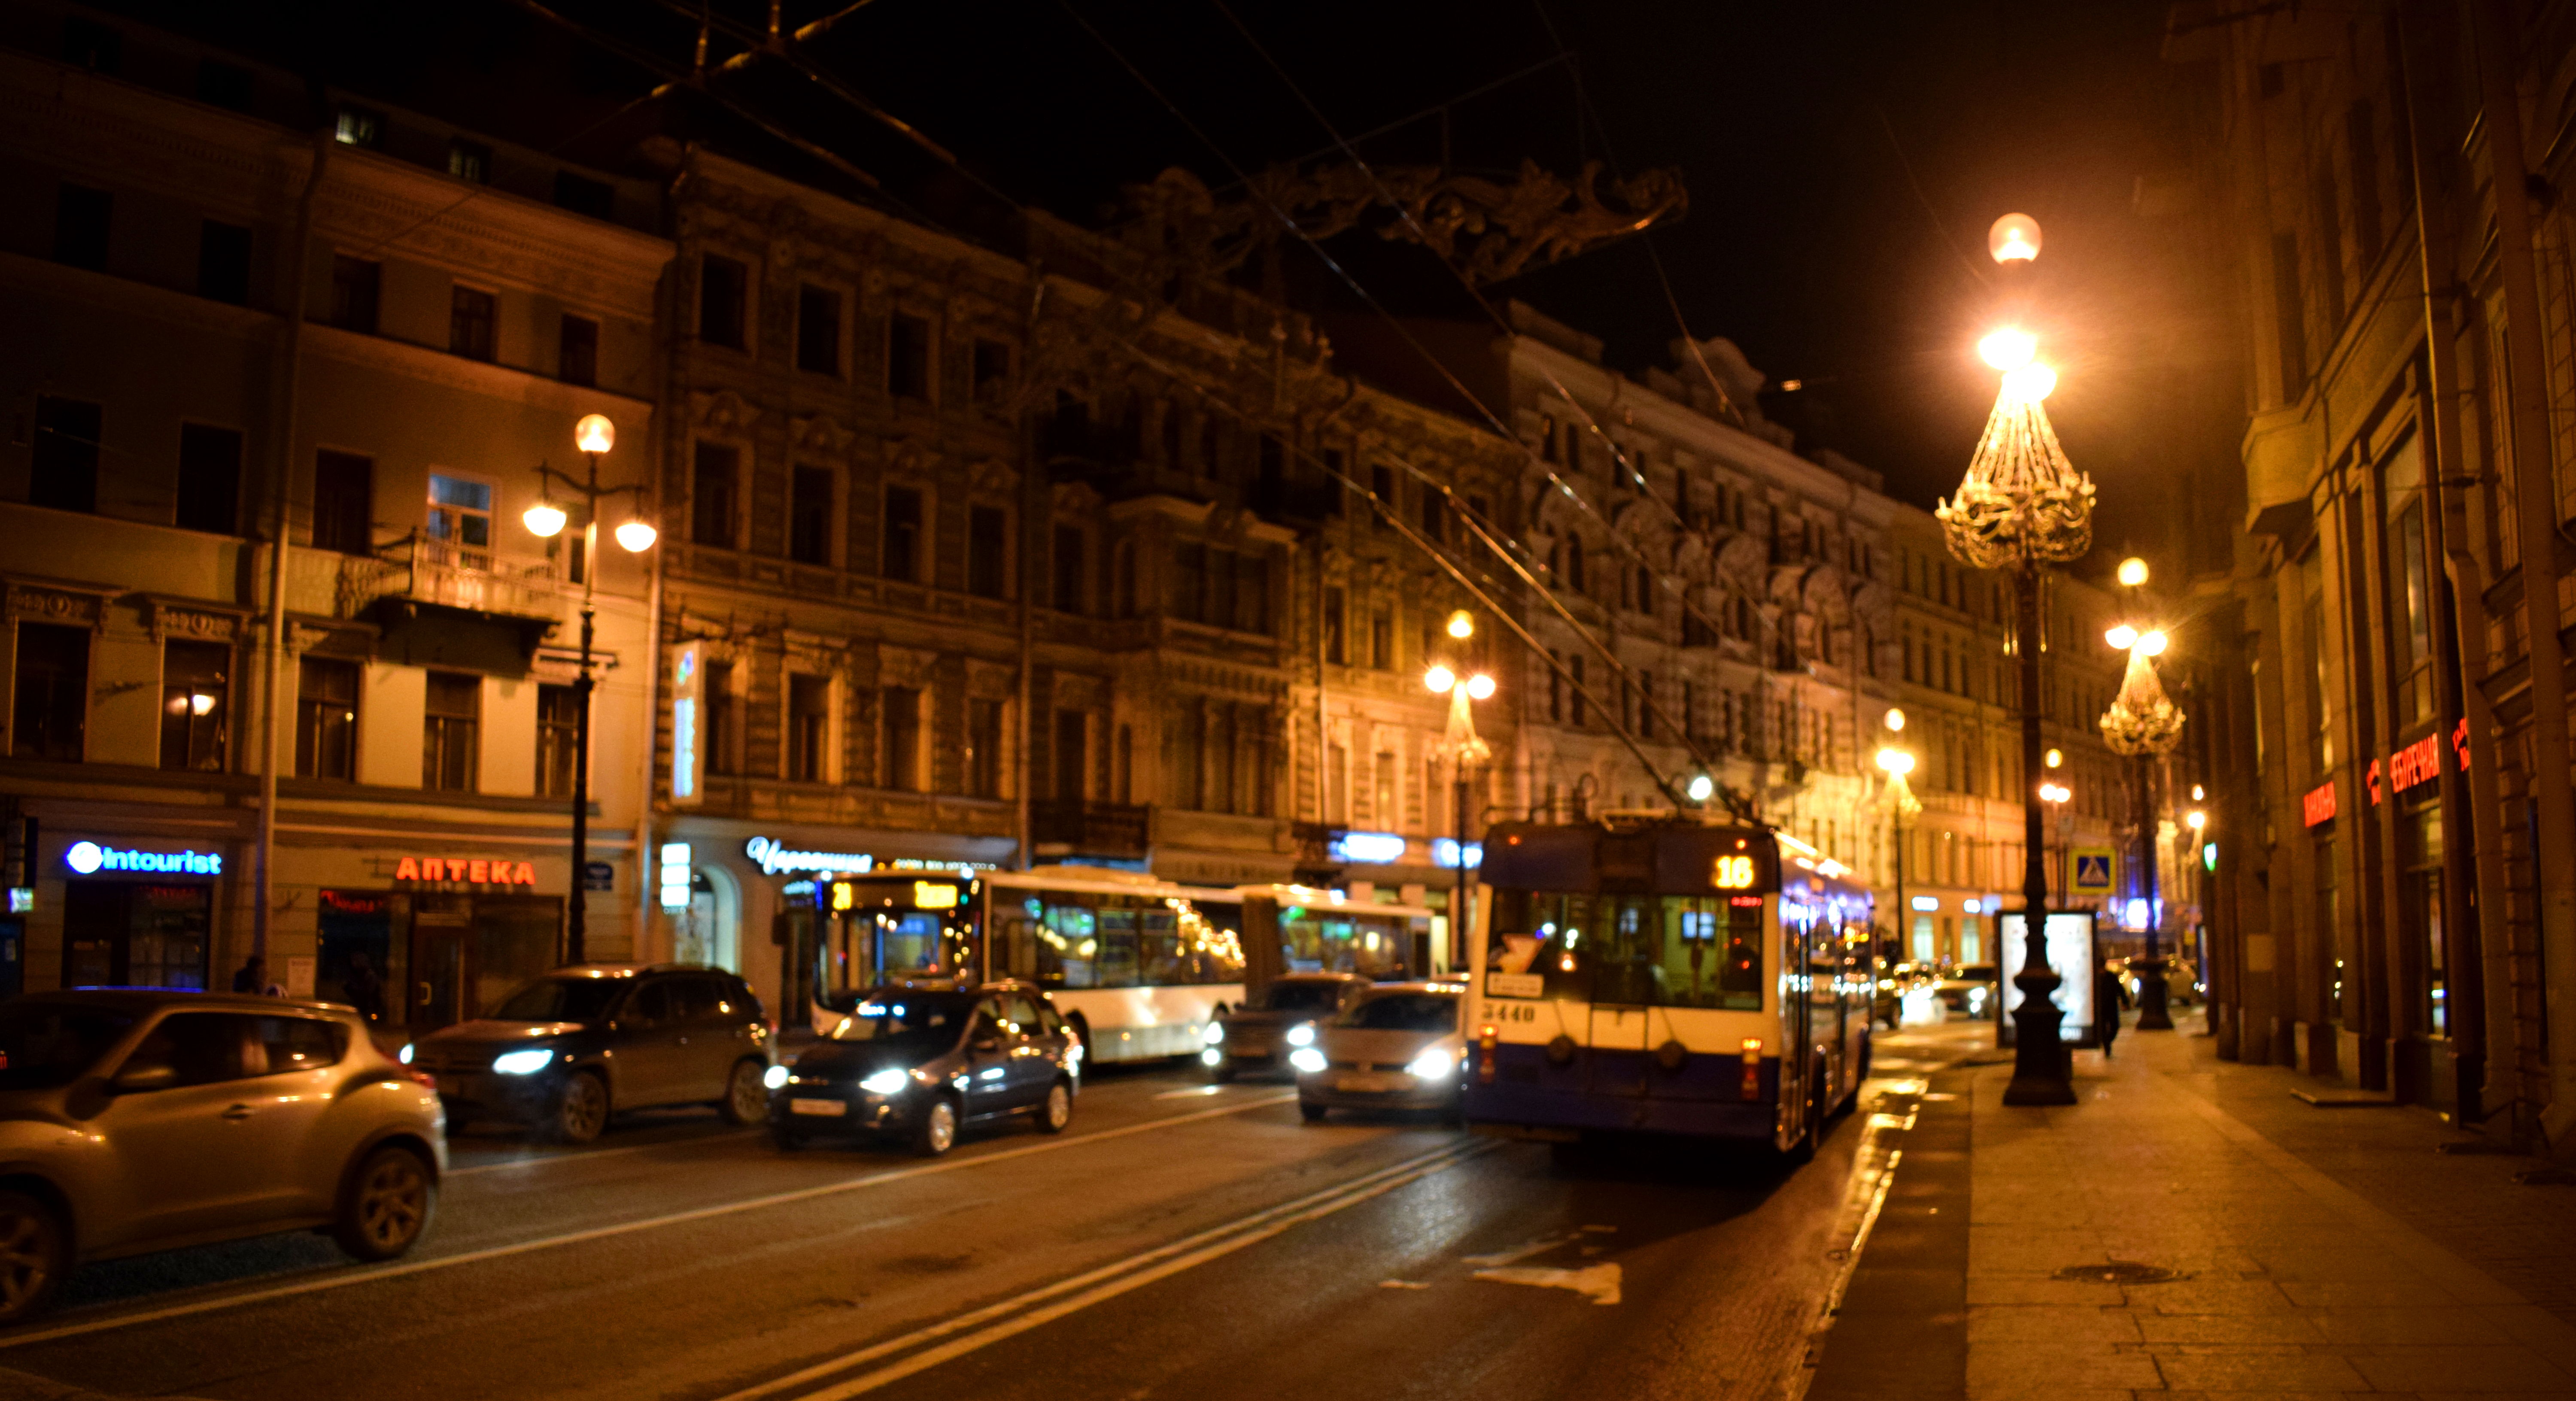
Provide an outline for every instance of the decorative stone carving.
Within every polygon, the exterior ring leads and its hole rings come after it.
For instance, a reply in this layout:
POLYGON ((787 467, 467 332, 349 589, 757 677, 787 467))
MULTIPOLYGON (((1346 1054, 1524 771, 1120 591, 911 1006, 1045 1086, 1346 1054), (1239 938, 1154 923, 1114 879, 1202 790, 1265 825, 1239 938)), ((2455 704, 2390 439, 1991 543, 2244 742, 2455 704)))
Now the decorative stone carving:
POLYGON ((760 410, 750 405, 737 392, 727 389, 714 391, 691 391, 688 397, 692 424, 701 431, 732 435, 747 434, 760 415, 760 410))
POLYGON ((244 630, 245 616, 235 612, 209 608, 197 608, 156 598, 149 603, 149 627, 156 646, 174 639, 237 644, 244 630))
POLYGON ((105 622, 105 597, 100 594, 12 581, 7 586, 7 613, 9 621, 45 623, 100 628, 105 622))
POLYGON ((791 441, 798 451, 838 457, 844 455, 856 435, 829 415, 817 414, 791 419, 791 441))

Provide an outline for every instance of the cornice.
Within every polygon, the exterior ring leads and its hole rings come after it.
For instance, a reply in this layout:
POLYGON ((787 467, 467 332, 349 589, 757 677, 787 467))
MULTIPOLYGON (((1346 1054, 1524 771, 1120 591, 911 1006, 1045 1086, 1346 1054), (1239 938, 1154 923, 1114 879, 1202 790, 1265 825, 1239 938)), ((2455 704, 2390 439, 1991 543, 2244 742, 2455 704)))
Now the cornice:
POLYGON ((592 387, 579 386, 499 364, 475 360, 381 336, 371 336, 316 322, 306 324, 305 345, 315 355, 359 368, 370 369, 519 404, 575 415, 594 411, 607 412, 624 429, 639 434, 655 409, 653 402, 592 387))

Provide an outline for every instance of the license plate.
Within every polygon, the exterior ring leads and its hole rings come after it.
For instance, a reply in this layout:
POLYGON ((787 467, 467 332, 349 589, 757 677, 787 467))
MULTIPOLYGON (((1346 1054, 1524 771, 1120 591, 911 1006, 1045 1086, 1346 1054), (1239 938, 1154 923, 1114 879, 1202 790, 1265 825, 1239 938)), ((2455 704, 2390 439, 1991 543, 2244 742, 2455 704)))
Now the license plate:
POLYGON ((1389 1078, 1378 1074, 1369 1073, 1365 1074, 1344 1074, 1337 1078, 1335 1088, 1343 1092, 1366 1093, 1383 1093, 1393 1088, 1389 1078))
POLYGON ((792 1114, 815 1116, 844 1116, 848 1111, 848 1105, 843 1101, 827 1099, 797 1098, 791 1100, 789 1106, 792 1114))

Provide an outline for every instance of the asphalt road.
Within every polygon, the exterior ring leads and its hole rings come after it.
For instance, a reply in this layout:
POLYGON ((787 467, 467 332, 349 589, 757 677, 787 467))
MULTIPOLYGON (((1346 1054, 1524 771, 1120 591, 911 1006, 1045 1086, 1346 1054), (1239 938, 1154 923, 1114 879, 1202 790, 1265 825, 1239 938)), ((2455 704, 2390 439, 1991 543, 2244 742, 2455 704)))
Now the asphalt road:
POLYGON ((459 1139, 431 1235, 404 1262, 354 1267, 318 1237, 285 1237, 96 1266, 73 1279, 53 1317, 0 1338, 0 1399, 66 1385, 115 1396, 231 1398, 532 1396, 810 1401, 841 1397, 1116 1398, 1335 1395, 1545 1398, 1793 1396, 1920 1074, 1973 1052, 1985 1028, 1955 1027, 1880 1039, 1877 1075, 1813 1164, 1793 1171, 1752 1157, 1638 1144, 1568 1156, 1400 1118, 1303 1124, 1284 1085, 1204 1086, 1181 1070, 1097 1075, 1061 1138, 1013 1125, 971 1137, 942 1161, 853 1146, 784 1154, 705 1115, 671 1114, 623 1125, 586 1150, 545 1150, 480 1132, 459 1139))

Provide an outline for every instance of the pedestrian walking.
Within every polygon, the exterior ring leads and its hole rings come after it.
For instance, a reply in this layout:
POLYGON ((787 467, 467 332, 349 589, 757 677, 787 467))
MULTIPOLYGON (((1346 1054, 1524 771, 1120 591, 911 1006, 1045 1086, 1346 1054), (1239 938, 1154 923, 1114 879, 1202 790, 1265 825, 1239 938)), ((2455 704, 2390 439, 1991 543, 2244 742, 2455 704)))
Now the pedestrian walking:
POLYGON ((2111 1055, 2113 1043, 2121 1028, 2122 976, 2106 964, 2098 972, 2096 1003, 2096 1019, 2101 1049, 2107 1060, 2111 1055))
POLYGON ((268 983, 264 957, 254 954, 248 958, 242 968, 235 973, 232 982, 232 992, 257 995, 266 992, 268 983))

